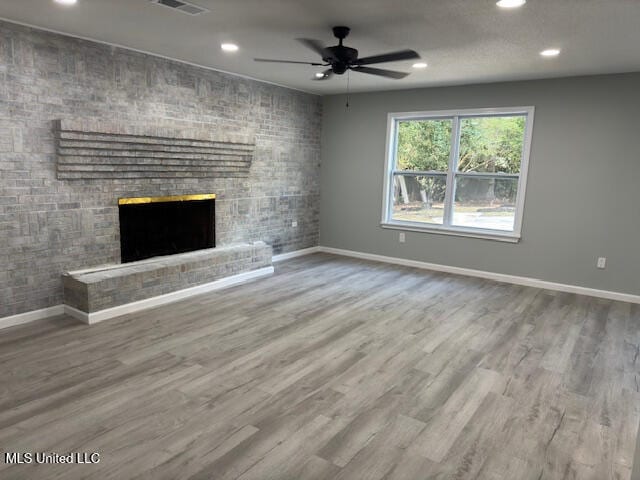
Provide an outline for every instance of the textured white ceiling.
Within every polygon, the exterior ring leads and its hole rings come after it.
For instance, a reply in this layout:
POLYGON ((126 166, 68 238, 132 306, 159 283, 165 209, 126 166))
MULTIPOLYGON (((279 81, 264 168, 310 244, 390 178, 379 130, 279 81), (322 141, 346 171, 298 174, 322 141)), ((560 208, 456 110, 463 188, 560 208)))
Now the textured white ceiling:
MULTIPOLYGON (((74 7, 63 7, 50 0, 0 0, 0 16, 6 19, 128 47, 320 94, 344 92, 347 75, 320 82, 310 80, 316 69, 309 66, 253 63, 254 56, 310 61, 318 61, 316 55, 294 40, 300 37, 317 38, 331 45, 335 43, 329 27, 344 24, 353 28, 346 44, 360 50, 362 56, 406 48, 416 49, 430 66, 426 69, 414 72, 404 80, 390 80, 357 73, 351 73, 351 90, 356 91, 383 90, 415 87, 635 71, 640 69, 640 0, 529 0, 523 8, 507 11, 498 8, 492 0, 192 0, 212 12, 198 16, 190 16, 152 4, 147 0, 79 0, 74 7), (548 47, 562 48, 561 57, 543 60, 537 52, 548 47), (218 45, 225 41, 237 43, 241 49, 235 54, 223 53, 218 45)), ((410 71, 413 61, 378 65, 384 68, 410 71)))

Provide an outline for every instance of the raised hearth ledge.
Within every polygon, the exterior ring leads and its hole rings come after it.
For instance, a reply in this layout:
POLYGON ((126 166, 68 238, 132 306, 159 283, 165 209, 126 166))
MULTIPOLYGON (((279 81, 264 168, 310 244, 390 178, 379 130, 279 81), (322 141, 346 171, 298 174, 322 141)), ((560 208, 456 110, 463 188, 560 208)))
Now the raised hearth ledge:
POLYGON ((122 264, 68 272, 63 275, 65 312, 86 323, 95 323, 106 319, 179 300, 194 295, 220 289, 273 273, 271 247, 262 242, 255 242, 251 244, 232 245, 174 255, 160 257, 122 264))
POLYGON ((231 276, 205 284, 142 300, 114 307, 91 313, 83 312, 68 305, 64 305, 64 313, 89 325, 120 316, 178 301, 193 296, 222 289, 256 279, 272 275, 275 272, 273 266, 271 266, 231 276))

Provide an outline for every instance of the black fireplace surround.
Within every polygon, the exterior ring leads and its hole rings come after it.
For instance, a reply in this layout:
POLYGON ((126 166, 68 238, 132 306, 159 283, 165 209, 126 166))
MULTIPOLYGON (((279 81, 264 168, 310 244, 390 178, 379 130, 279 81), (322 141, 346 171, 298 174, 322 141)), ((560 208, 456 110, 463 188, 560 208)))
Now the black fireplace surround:
POLYGON ((158 256, 174 254, 215 247, 215 195, 193 195, 189 196, 119 199, 119 208, 121 257, 122 263, 130 262, 158 256))

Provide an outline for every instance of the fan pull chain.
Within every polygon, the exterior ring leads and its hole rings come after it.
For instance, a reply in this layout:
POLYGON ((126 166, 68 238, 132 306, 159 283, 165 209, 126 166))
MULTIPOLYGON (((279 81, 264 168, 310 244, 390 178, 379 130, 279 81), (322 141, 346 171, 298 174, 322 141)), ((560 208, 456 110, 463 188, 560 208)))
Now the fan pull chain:
POLYGON ((347 70, 347 85, 346 102, 345 107, 348 108, 349 108, 349 104, 350 86, 350 70, 347 70))

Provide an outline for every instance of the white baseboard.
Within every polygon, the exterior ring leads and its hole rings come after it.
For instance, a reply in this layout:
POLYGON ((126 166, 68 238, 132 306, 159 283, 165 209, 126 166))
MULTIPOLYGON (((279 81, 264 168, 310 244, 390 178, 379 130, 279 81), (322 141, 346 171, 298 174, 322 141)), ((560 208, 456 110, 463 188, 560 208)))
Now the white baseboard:
POLYGON ((8 328, 13 326, 22 325, 28 323, 63 314, 64 312, 64 305, 58 305, 51 307, 31 311, 6 317, 0 318, 0 329, 8 328))
POLYGON ((67 305, 64 306, 64 312, 69 315, 87 324, 94 324, 98 322, 119 316, 162 305, 184 299, 192 296, 225 288, 259 278, 274 274, 274 268, 270 266, 224 278, 209 283, 188 288, 146 299, 90 313, 84 312, 67 305))
MULTIPOLYGON (((632 303, 640 304, 640 296, 631 294, 558 283, 532 278, 444 265, 335 248, 318 246, 278 255, 273 257, 273 263, 301 256, 320 252, 435 271, 494 280, 500 282, 558 291, 632 303)), ((225 288, 234 285, 273 274, 274 267, 267 267, 198 286, 92 313, 83 312, 66 305, 60 305, 0 318, 0 329, 28 323, 65 313, 90 325, 103 320, 176 301, 195 295, 225 288)))
POLYGON ((310 254, 319 252, 321 248, 317 246, 315 247, 311 247, 294 251, 272 256, 272 262, 278 262, 298 257, 310 254))
POLYGON ((631 294, 590 288, 574 285, 557 283, 533 278, 512 275, 444 265, 367 253, 321 246, 317 251, 338 255, 417 268, 435 271, 488 279, 500 282, 520 285, 589 296, 607 299, 640 304, 640 296, 631 294))

